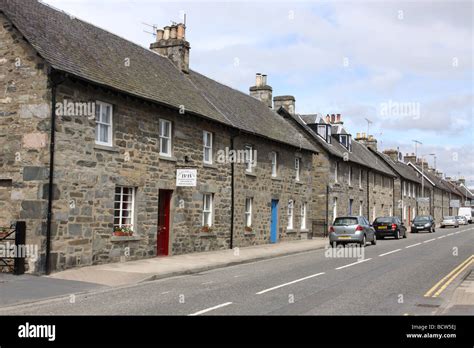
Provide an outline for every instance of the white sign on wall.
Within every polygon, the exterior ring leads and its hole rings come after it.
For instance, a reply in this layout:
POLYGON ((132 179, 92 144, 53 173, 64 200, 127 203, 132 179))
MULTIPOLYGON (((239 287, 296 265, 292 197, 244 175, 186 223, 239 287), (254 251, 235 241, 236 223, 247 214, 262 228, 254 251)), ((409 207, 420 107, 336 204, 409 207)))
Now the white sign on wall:
POLYGON ((450 207, 455 208, 459 208, 460 206, 460 201, 458 200, 450 200, 450 207))
POLYGON ((179 187, 195 187, 197 184, 197 169, 177 169, 176 182, 176 186, 179 187))

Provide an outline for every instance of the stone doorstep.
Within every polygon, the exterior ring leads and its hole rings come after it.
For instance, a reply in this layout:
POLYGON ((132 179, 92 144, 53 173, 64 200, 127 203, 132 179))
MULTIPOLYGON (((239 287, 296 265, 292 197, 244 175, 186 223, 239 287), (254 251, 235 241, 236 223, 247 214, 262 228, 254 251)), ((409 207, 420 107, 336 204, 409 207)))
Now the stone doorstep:
POLYGON ((240 248, 238 257, 234 255, 234 250, 223 250, 188 254, 157 258, 153 258, 127 262, 98 265, 72 269, 52 274, 48 277, 59 279, 81 281, 110 286, 122 286, 182 275, 199 273, 208 270, 264 260, 276 257, 300 253, 324 248, 327 244, 327 238, 320 238, 309 240, 284 242, 276 244, 267 244, 240 248))

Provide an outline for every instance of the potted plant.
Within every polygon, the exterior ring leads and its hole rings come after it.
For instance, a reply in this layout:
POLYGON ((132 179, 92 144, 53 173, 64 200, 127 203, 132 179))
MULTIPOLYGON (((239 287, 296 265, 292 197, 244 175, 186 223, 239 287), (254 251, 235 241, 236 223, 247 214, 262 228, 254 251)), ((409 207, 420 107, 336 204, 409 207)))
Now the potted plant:
POLYGON ((131 228, 122 226, 115 226, 113 235, 116 236, 132 236, 133 234, 133 232, 131 228))
POLYGON ((244 232, 252 232, 253 230, 251 226, 245 226, 244 230, 246 231, 244 232))
POLYGON ((201 230, 203 232, 207 233, 212 232, 212 227, 210 227, 210 226, 206 224, 206 225, 203 226, 201 230))

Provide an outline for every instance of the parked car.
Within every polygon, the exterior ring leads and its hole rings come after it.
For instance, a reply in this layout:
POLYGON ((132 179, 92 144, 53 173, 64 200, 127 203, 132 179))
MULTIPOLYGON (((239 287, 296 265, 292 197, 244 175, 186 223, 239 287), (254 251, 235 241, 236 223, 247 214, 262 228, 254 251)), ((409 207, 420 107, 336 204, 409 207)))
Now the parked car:
POLYGON ((467 225, 468 223, 468 221, 466 217, 464 216, 455 216, 456 219, 459 225, 467 225))
POLYGON ((400 239, 401 237, 405 238, 407 237, 406 232, 407 230, 402 221, 397 217, 391 216, 386 217, 378 217, 374 220, 373 225, 376 235, 376 239, 382 239, 387 236, 395 237, 395 239, 400 239))
POLYGON ((431 233, 435 232, 435 222, 432 216, 428 215, 429 216, 419 216, 415 217, 412 221, 411 227, 411 231, 412 233, 416 233, 420 231, 427 231, 431 233))
POLYGON ((470 207, 460 207, 458 213, 459 215, 464 216, 467 218, 469 224, 471 224, 473 220, 473 215, 472 208, 470 207))
POLYGON ((342 217, 337 217, 334 221, 333 225, 330 227, 329 240, 332 247, 342 244, 343 245, 351 243, 358 243, 364 248, 367 242, 371 242, 372 246, 376 244, 376 240, 375 231, 365 217, 361 216, 346 216, 342 217))
POLYGON ((445 216, 442 221, 441 224, 441 228, 444 228, 449 226, 451 227, 458 228, 459 226, 458 220, 457 220, 455 216, 445 216))

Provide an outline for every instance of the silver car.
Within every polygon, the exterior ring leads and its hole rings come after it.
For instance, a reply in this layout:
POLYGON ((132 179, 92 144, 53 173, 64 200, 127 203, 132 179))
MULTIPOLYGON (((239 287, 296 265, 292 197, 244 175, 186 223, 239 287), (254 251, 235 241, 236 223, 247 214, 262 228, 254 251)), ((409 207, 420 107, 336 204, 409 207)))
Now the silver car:
POLYGON ((455 216, 456 219, 459 225, 467 225, 468 223, 468 221, 466 217, 464 216, 455 216))
POLYGON ((331 246, 335 247, 339 244, 357 243, 364 247, 367 242, 371 242, 372 246, 376 244, 376 238, 375 231, 366 218, 362 216, 346 216, 344 217, 337 217, 334 221, 333 225, 330 227, 329 240, 331 246))
POLYGON ((442 221, 441 224, 441 228, 444 228, 449 226, 452 227, 456 228, 460 226, 459 225, 458 221, 455 216, 445 216, 442 221))

